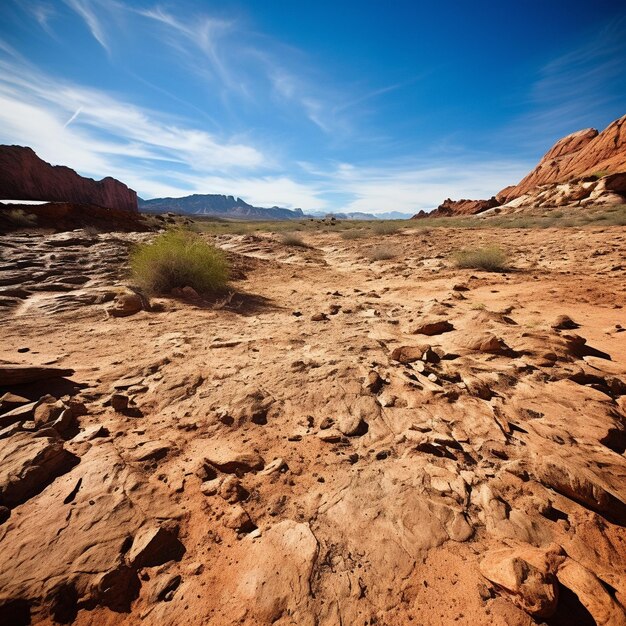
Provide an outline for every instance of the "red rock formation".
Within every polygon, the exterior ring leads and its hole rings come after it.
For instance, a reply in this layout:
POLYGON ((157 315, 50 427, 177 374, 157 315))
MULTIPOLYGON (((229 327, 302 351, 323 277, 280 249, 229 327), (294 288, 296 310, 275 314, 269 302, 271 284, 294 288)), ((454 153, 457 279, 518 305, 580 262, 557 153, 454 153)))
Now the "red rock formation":
POLYGON ((494 196, 488 200, 470 200, 464 199, 455 201, 448 198, 431 213, 426 213, 422 210, 410 219, 419 219, 427 217, 444 217, 464 215, 471 215, 476 214, 497 206, 500 204, 494 196))
POLYGON ((39 158, 31 148, 18 146, 5 146, 0 146, 0 199, 44 200, 97 205, 102 207, 130 212, 137 212, 137 193, 118 180, 108 177, 98 181, 80 176, 73 170, 64 166, 53 166, 39 158))
POLYGON ((626 115, 611 123, 605 130, 599 133, 596 129, 585 129, 571 134, 559 140, 545 155, 536 167, 519 184, 506 187, 490 200, 446 200, 436 209, 430 213, 421 211, 412 218, 461 216, 476 214, 519 198, 522 203, 516 206, 564 206, 575 203, 621 203, 626 195, 626 115), (528 195, 523 200, 519 197, 528 195))
POLYGON ((507 187, 498 193, 496 197, 502 204, 529 192, 540 185, 564 182, 598 173, 612 173, 626 171, 626 115, 611 123, 601 134, 595 129, 587 129, 575 132, 559 140, 545 155, 535 169, 530 172, 518 185, 507 187))

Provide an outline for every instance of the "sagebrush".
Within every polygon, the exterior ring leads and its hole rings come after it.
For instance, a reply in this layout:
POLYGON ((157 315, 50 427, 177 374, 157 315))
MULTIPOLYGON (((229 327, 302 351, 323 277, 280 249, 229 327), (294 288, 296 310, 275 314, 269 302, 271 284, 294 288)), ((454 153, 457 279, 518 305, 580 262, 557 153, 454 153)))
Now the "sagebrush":
POLYGON ((462 268, 480 269, 488 271, 504 271, 507 267, 507 255, 505 251, 496 246, 488 246, 479 248, 461 250, 455 253, 453 257, 457 267, 462 268))
POLYGON ((229 277, 229 267, 224 252, 205 242, 201 236, 190 231, 172 230, 159 235, 151 243, 139 245, 131 255, 131 263, 132 277, 137 286, 152 294, 165 294, 176 288, 191 287, 201 294, 208 294, 221 291, 226 285, 229 277))

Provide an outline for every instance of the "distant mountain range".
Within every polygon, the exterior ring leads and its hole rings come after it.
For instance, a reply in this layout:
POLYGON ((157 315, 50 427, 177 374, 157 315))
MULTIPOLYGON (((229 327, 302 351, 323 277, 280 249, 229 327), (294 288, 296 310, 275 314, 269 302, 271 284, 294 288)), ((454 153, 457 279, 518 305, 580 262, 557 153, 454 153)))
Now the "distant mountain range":
POLYGON ((301 209, 297 208, 293 210, 277 207, 265 208, 252 206, 238 197, 215 194, 195 194, 179 198, 156 198, 148 200, 138 199, 139 211, 151 213, 159 213, 172 212, 184 214, 213 216, 214 217, 259 220, 259 219, 280 220, 301 219, 305 217, 301 209))
POLYGON ((414 214, 410 213, 404 213, 396 211, 375 214, 360 212, 325 212, 317 211, 315 212, 308 212, 307 215, 314 217, 322 217, 333 216, 338 219, 351 220, 385 220, 408 219, 414 214))
POLYGON ((304 213, 299 207, 292 210, 275 206, 270 208, 256 207, 247 203, 238 197, 215 194, 195 194, 179 198, 156 198, 148 200, 138 198, 138 206, 140 211, 150 213, 160 213, 173 212, 182 214, 201 215, 224 218, 259 220, 283 220, 302 219, 308 217, 322 217, 333 216, 338 219, 359 220, 392 219, 408 219, 411 215, 395 211, 377 215, 359 212, 333 213, 319 211, 304 213))

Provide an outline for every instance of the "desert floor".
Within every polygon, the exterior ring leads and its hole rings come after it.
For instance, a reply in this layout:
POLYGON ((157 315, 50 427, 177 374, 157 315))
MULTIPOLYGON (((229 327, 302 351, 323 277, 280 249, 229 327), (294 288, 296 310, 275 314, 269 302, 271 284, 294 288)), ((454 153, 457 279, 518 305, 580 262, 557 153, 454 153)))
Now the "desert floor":
POLYGON ((204 236, 229 252, 234 276, 231 295, 209 303, 195 298, 152 298, 153 310, 122 317, 107 313, 115 294, 125 290, 128 243, 150 235, 97 234, 7 235, 0 238, 1 358, 8 362, 73 368, 71 376, 0 389, 34 401, 48 393, 47 407, 69 410, 64 424, 45 422, 55 411, 34 407, 23 421, 0 420, 0 489, 11 515, 0 526, 0 623, 26 623, 127 624, 428 625, 625 624, 626 591, 626 231, 624 227, 555 229, 415 229, 346 241, 334 232, 301 234, 308 247, 286 245, 278 234, 204 236), (511 268, 502 273, 457 268, 450 256, 460 248, 495 244, 508 252, 511 268), (392 259, 371 260, 381 247, 392 259))

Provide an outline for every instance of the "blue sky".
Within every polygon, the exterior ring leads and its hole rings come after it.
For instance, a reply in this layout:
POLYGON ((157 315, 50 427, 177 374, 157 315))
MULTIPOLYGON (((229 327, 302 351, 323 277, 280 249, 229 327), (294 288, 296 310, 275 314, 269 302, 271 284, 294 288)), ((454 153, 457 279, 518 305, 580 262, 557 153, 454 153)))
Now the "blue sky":
POLYGON ((118 0, 1 0, 0 5, 0 142, 32 146, 42 158, 97 178, 112 174, 146 197, 211 193, 235 194, 256 205, 323 210, 380 212, 430 210, 447 197, 485 198, 520 179, 560 136, 590 126, 601 129, 626 112, 626 7, 623 2, 535 1, 499 2, 479 0, 441 3, 359 0, 301 0, 133 2, 118 0))

